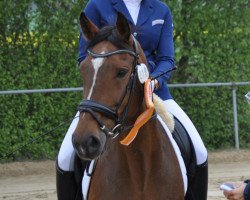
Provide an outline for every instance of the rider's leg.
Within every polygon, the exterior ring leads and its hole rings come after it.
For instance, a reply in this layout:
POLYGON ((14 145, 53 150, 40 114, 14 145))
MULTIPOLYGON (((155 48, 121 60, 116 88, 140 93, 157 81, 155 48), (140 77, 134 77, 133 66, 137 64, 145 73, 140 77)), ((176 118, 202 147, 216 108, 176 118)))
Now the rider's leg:
POLYGON ((58 200, 68 200, 70 199, 75 200, 78 188, 75 179, 74 170, 74 166, 75 152, 72 143, 72 135, 76 127, 79 120, 79 113, 77 113, 68 130, 62 143, 58 156, 56 164, 56 178, 57 192, 58 200))
POLYGON ((68 200, 70 199, 75 200, 77 193, 78 190, 77 185, 75 179, 74 171, 65 171, 61 170, 59 166, 58 167, 58 162, 56 162, 56 182, 57 196, 58 200, 68 200))
POLYGON ((164 102, 168 111, 176 117, 182 124, 185 128, 193 144, 196 156, 197 164, 195 175, 189 186, 194 192, 195 199, 200 200, 206 200, 207 198, 208 173, 207 157, 208 157, 207 151, 201 138, 197 130, 194 125, 190 119, 186 114, 174 100, 170 99, 171 100, 165 100, 164 102))
MULTIPOLYGON (((192 200, 197 200, 201 199, 202 200, 206 200, 207 198, 208 180, 208 165, 207 161, 202 164, 197 166, 195 174, 192 180, 191 182, 190 180, 190 191, 192 194, 191 196, 193 197, 192 200)), ((189 198, 188 200, 190 200, 189 198)))

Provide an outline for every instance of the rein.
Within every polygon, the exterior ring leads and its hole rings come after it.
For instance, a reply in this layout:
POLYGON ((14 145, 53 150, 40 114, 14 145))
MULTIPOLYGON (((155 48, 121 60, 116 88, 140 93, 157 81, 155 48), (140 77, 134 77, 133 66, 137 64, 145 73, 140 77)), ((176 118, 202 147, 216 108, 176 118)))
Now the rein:
POLYGON ((55 130, 71 122, 76 118, 78 118, 78 116, 66 120, 60 123, 54 127, 49 130, 50 131, 43 132, 27 140, 27 142, 24 142, 17 146, 16 149, 14 146, 12 150, 2 155, 4 156, 0 157, 0 160, 8 158, 10 158, 11 155, 15 156, 15 152, 16 153, 22 149, 26 147, 30 144, 37 142, 43 138, 44 139, 43 137, 47 136, 51 137, 54 134, 55 130))
POLYGON ((98 124, 100 129, 104 132, 107 137, 115 137, 119 134, 122 129, 123 131, 125 127, 124 125, 127 115, 133 94, 132 91, 135 85, 135 78, 137 73, 136 71, 136 67, 138 63, 138 59, 139 57, 137 51, 138 47, 135 39, 133 36, 133 43, 134 51, 133 51, 126 49, 122 49, 110 52, 103 54, 99 54, 95 53, 90 49, 87 50, 88 54, 93 57, 96 58, 102 58, 118 54, 129 54, 133 56, 134 57, 133 68, 130 78, 126 87, 126 90, 124 94, 121 98, 119 105, 117 106, 115 110, 107 106, 95 101, 91 100, 83 99, 80 103, 78 107, 79 112, 88 112, 95 119, 98 124), (115 123, 115 125, 112 129, 112 130, 106 127, 99 119, 96 113, 96 112, 104 114, 106 117, 114 119, 115 123), (118 111, 128 91, 129 91, 129 97, 127 105, 121 117, 121 119, 119 119, 118 115, 118 111))

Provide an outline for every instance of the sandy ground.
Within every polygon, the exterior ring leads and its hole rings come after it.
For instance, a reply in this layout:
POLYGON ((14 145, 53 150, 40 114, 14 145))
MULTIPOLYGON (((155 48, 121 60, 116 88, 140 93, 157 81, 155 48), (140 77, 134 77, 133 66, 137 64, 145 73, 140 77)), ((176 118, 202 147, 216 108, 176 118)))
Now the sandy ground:
MULTIPOLYGON (((39 162, 19 162, 4 164, 0 164, 0 199, 7 200, 52 200, 56 199, 55 184, 55 176, 54 161, 41 161, 39 162)), ((233 150, 227 151, 213 152, 209 152, 209 183, 208 200, 225 200, 222 193, 218 188, 220 184, 226 181, 234 181, 243 180, 250 177, 250 150, 243 150, 237 151, 233 150)))

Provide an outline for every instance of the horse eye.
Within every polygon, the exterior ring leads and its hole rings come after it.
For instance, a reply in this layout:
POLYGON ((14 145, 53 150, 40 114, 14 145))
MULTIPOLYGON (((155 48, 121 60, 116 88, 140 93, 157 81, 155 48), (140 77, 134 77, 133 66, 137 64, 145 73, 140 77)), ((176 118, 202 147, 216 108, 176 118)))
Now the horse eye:
POLYGON ((128 70, 124 69, 119 69, 116 76, 119 78, 122 78, 127 74, 128 70))

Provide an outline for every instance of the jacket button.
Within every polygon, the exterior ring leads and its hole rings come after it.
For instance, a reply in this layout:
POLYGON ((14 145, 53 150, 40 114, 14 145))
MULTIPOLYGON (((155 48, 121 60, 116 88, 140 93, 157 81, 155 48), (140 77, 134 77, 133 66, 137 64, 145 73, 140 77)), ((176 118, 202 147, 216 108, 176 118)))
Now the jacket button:
POLYGON ((136 31, 135 33, 134 31, 133 36, 136 37, 137 35, 136 31))

